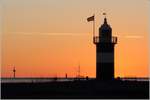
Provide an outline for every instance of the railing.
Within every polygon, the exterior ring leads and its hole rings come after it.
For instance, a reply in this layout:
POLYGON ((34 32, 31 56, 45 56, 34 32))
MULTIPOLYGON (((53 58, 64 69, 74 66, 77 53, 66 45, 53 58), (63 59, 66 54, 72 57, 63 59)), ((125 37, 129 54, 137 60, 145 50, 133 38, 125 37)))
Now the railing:
POLYGON ((114 37, 114 35, 111 39, 109 38, 105 38, 97 36, 96 36, 94 37, 93 38, 93 42, 94 44, 103 43, 111 43, 116 44, 117 42, 117 37, 114 37))

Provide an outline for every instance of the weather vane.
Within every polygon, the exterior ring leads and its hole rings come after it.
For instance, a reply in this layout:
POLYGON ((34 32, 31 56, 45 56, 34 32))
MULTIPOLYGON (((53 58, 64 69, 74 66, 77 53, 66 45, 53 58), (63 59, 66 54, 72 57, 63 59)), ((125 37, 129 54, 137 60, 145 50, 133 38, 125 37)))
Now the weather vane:
POLYGON ((104 11, 103 15, 105 16, 106 19, 106 13, 104 11))

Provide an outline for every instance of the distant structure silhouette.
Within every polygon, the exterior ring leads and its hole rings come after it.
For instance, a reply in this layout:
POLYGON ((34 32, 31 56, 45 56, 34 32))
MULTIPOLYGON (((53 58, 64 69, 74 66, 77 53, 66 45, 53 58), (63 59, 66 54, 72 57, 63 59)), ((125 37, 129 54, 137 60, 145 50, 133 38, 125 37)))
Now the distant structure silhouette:
POLYGON ((78 78, 80 78, 81 77, 80 72, 80 65, 79 63, 78 70, 78 78))
POLYGON ((117 42, 117 37, 113 37, 112 34, 112 29, 110 25, 108 25, 106 16, 105 15, 104 22, 99 29, 99 36, 95 36, 93 37, 93 41, 96 46, 96 79, 99 80, 113 80, 114 78, 114 49, 115 45, 117 42))
POLYGON ((13 75, 15 79, 16 76, 16 70, 14 66, 13 71, 13 75))
POLYGON ((66 72, 65 76, 66 80, 68 78, 67 74, 66 72))

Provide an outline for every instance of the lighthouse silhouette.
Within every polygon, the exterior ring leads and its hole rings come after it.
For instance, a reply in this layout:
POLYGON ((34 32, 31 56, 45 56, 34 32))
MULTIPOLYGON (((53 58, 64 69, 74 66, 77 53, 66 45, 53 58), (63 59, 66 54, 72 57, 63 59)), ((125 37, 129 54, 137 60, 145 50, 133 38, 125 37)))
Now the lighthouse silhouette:
POLYGON ((96 79, 99 80, 113 80, 114 78, 114 51, 115 45, 117 42, 117 37, 112 36, 112 30, 111 26, 107 23, 107 18, 105 17, 104 19, 104 23, 100 26, 99 31, 99 36, 94 36, 93 38, 93 42, 96 46, 96 79))

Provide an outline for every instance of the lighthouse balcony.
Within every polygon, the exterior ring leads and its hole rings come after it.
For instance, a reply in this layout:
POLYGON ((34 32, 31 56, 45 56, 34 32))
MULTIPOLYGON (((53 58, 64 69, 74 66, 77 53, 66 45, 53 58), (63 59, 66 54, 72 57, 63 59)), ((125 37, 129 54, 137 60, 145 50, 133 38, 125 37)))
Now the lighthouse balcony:
POLYGON ((110 38, 107 38, 96 36, 94 37, 93 38, 93 42, 94 44, 105 43, 111 43, 116 44, 117 42, 117 37, 114 37, 114 36, 110 38))

